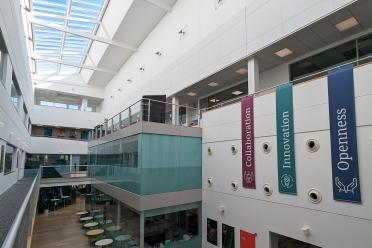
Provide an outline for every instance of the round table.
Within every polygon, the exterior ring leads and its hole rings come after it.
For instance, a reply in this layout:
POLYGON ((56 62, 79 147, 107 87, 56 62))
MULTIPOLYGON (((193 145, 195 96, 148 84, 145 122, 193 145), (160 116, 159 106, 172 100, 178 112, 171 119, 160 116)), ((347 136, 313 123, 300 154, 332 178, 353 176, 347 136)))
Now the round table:
POLYGON ((89 213, 86 211, 80 211, 75 214, 77 215, 84 215, 89 213))
POLYGON ((94 216, 95 219, 101 219, 105 217, 101 214, 99 215, 94 216))
POLYGON ((88 229, 91 228, 99 226, 98 225, 98 223, 96 222, 89 222, 91 223, 87 223, 83 225, 83 227, 88 229))
POLYGON ((113 223, 112 220, 108 219, 107 220, 103 221, 105 220, 101 220, 100 219, 99 224, 103 225, 112 224, 113 223))
POLYGON ((91 237, 99 235, 104 233, 104 230, 102 229, 94 229, 96 230, 91 230, 86 232, 86 235, 91 237))
POLYGON ((95 242, 95 246, 102 247, 108 246, 112 244, 113 242, 113 240, 111 239, 101 239, 103 240, 99 240, 95 242))
POLYGON ((80 218, 80 221, 85 222, 85 221, 89 221, 93 219, 93 217, 89 216, 85 217, 80 218))
POLYGON ((115 236, 115 241, 121 242, 122 241, 127 241, 131 239, 131 235, 120 235, 116 237, 115 236))
POLYGON ((120 231, 122 228, 119 226, 110 226, 106 228, 106 231, 111 232, 120 231))

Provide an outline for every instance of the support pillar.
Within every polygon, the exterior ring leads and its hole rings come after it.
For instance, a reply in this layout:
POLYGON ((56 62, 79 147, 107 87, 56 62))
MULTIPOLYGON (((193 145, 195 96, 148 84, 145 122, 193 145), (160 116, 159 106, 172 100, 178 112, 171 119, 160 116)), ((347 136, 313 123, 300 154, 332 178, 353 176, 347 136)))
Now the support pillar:
POLYGON ((172 99, 172 124, 174 125, 178 125, 179 123, 179 98, 177 96, 173 96, 172 99))
POLYGON ((85 97, 84 99, 83 97, 80 109, 82 111, 86 111, 86 110, 88 106, 88 101, 85 97))
POLYGON ((248 94, 250 95, 256 93, 259 89, 259 69, 258 60, 255 58, 251 58, 248 62, 247 66, 248 72, 248 94))

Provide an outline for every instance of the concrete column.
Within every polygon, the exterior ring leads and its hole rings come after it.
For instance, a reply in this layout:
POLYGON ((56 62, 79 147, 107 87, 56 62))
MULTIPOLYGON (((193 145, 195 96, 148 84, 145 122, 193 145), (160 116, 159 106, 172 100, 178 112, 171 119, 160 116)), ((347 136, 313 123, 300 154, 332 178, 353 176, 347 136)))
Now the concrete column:
POLYGON ((191 108, 186 108, 186 125, 189 126, 190 126, 190 125, 192 121, 192 117, 193 113, 195 110, 191 108))
POLYGON ((120 225, 121 219, 121 205, 120 201, 117 201, 117 219, 116 224, 119 225, 120 225))
POLYGON ((258 60, 255 58, 251 58, 248 62, 247 66, 248 72, 248 94, 252 94, 256 93, 259 89, 259 69, 258 60))
POLYGON ((179 106, 178 108, 179 102, 179 98, 177 96, 173 96, 172 99, 172 124, 174 125, 178 125, 179 123, 179 106))
POLYGON ((83 97, 80 109, 81 111, 85 111, 88 106, 88 101, 85 97, 84 99, 83 97))

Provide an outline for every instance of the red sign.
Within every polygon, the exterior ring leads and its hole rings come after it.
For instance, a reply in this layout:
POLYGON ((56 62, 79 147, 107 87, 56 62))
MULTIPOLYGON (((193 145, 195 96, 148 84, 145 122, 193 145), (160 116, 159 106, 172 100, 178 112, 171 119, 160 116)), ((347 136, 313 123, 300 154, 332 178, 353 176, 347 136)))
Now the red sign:
POLYGON ((256 247, 255 243, 256 235, 242 230, 240 230, 240 248, 254 248, 256 247))
POLYGON ((250 95, 242 98, 241 107, 241 115, 242 137, 242 175, 243 187, 245 188, 256 189, 255 180, 255 169, 254 136, 254 95, 250 95))

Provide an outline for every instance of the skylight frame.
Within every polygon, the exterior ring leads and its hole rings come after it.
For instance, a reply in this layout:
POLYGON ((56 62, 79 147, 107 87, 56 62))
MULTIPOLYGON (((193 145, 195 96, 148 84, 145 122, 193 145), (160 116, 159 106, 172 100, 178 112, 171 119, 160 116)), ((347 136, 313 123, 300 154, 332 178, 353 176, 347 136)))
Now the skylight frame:
MULTIPOLYGON (((40 21, 49 22, 73 30, 91 33, 95 35, 101 23, 101 20, 108 4, 109 0, 67 0, 63 3, 55 0, 31 0, 31 11, 34 17, 40 21)), ((74 73, 80 73, 86 60, 92 43, 91 39, 79 36, 47 27, 41 26, 37 24, 32 24, 33 45, 33 49, 37 54, 47 58, 60 59, 58 60, 76 64, 75 70, 67 72, 69 74, 74 73), (54 56, 57 52, 58 57, 54 56)), ((47 62, 36 58, 35 62, 37 72, 56 74, 63 74, 67 71, 62 70, 66 67, 61 63, 57 63, 57 71, 49 70, 56 67, 52 62, 47 62)))

